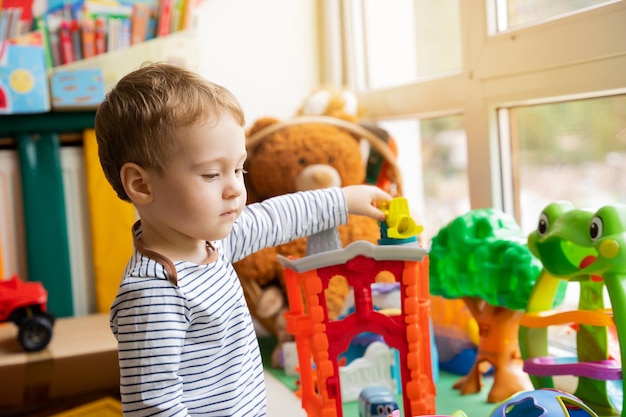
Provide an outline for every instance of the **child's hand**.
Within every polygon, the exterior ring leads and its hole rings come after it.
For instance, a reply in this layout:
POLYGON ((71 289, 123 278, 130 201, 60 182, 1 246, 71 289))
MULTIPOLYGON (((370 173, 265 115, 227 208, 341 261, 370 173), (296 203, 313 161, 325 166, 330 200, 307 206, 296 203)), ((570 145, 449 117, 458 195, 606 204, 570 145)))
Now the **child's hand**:
POLYGON ((349 213, 359 215, 365 215, 373 218, 379 221, 385 221, 385 214, 376 207, 376 202, 389 201, 393 198, 387 193, 378 187, 370 185, 354 185, 342 187, 342 190, 345 196, 349 213))

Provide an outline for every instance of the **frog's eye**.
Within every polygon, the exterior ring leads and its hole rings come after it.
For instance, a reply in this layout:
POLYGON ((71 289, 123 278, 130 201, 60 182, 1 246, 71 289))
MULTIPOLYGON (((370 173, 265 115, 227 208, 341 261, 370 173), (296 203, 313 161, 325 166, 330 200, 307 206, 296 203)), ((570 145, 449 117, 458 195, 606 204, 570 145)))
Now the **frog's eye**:
POLYGON ((548 230, 549 224, 548 216, 544 213, 541 213, 538 224, 537 230, 540 236, 542 236, 546 234, 548 230))
POLYGON ((589 234, 590 238, 594 241, 602 237, 603 233, 603 223, 601 218, 596 216, 591 221, 589 228, 589 234))

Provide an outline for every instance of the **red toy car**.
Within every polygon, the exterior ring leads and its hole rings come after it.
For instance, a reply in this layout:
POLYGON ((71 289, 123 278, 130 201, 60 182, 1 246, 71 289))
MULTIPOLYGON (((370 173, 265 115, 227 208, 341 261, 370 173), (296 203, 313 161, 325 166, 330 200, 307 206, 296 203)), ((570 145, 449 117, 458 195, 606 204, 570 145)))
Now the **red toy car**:
POLYGON ((5 280, 0 280, 0 322, 13 321, 19 328, 18 339, 23 348, 27 351, 37 351, 46 347, 52 338, 52 330, 54 322, 54 316, 47 311, 47 299, 48 293, 40 282, 24 282, 16 274, 5 280))

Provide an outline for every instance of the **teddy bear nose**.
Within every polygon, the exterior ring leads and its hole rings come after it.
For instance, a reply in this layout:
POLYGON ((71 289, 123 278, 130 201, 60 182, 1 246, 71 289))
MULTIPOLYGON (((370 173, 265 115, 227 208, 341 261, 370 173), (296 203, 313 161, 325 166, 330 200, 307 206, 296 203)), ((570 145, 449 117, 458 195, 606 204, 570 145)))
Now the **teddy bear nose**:
POLYGON ((302 191, 315 189, 326 188, 333 186, 341 186, 342 183, 341 178, 337 170, 331 166, 322 164, 315 164, 307 167, 300 172, 296 178, 295 183, 297 191, 302 191))

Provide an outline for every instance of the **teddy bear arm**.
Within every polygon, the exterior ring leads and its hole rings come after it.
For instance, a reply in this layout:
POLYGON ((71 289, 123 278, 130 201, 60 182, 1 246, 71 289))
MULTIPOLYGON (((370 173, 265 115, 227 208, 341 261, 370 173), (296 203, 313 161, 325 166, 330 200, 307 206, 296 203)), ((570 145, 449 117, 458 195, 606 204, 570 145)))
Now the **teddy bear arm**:
POLYGON ((280 266, 277 262, 277 249, 273 247, 263 249, 248 256, 235 263, 234 266, 239 276, 240 280, 255 281, 259 286, 263 286, 273 281, 277 278, 278 269, 280 266))

